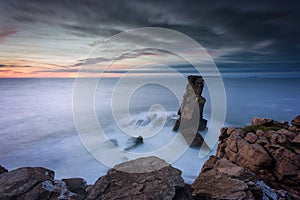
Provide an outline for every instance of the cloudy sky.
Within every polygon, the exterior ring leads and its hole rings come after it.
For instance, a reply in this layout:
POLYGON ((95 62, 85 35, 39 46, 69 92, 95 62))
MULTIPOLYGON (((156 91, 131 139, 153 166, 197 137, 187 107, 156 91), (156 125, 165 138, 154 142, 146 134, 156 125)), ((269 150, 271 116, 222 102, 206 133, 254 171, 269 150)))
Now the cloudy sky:
MULTIPOLYGON (((132 0, 99 0, 95 1, 83 0, 0 0, 0 77, 76 77, 78 69, 83 68, 87 76, 91 76, 95 74, 91 65, 96 66, 101 69, 114 59, 118 58, 118 64, 106 71, 107 76, 117 76, 127 71, 128 63, 141 64, 153 61, 167 63, 184 72, 189 72, 189 66, 171 53, 155 49, 143 49, 139 42, 145 38, 151 38, 151 42, 171 44, 173 42, 160 35, 135 36, 109 46, 101 45, 104 40, 116 34, 136 28, 147 27, 162 27, 178 31, 192 38, 203 46, 216 63, 222 74, 237 72, 252 74, 266 73, 293 76, 300 76, 300 3, 296 1, 265 1, 261 0, 231 1, 203 1, 199 0, 191 1, 160 1, 146 0, 142 1, 132 0), (96 46, 101 49, 95 57, 88 56, 96 46), (128 52, 129 47, 135 46, 137 50, 128 52), (122 56, 115 57, 125 51, 122 56)), ((145 73, 162 73, 157 66, 153 65, 153 69, 149 68, 145 73)))

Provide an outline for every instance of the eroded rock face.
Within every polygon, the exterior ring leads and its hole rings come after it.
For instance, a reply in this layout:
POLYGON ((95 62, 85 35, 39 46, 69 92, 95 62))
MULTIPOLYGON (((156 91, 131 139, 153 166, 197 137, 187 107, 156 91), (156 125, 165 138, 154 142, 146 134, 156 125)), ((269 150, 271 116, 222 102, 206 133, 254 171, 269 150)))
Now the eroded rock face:
POLYGON ((114 169, 109 170, 106 175, 98 179, 89 191, 88 199, 131 199, 173 199, 176 195, 185 197, 180 199, 189 199, 185 193, 189 194, 185 187, 184 181, 181 177, 181 171, 172 167, 164 161, 156 157, 149 157, 145 158, 141 158, 123 163, 114 167, 114 169))
POLYGON ((204 81, 201 76, 188 76, 188 83, 186 87, 186 91, 183 98, 181 105, 178 112, 179 118, 176 122, 173 128, 174 131, 179 131, 187 141, 190 146, 201 146, 203 140, 202 136, 197 132, 200 130, 206 130, 207 120, 203 118, 203 110, 206 99, 201 96, 203 89, 204 85, 204 81))
POLYGON ((291 131, 290 127, 286 125, 286 122, 278 122, 271 119, 261 118, 263 119, 255 118, 252 121, 252 127, 238 128, 230 127, 221 129, 220 141, 217 152, 217 156, 219 159, 226 158, 231 162, 241 167, 243 167, 249 170, 273 188, 285 190, 294 197, 294 199, 300 198, 300 167, 299 132, 295 131, 291 131))

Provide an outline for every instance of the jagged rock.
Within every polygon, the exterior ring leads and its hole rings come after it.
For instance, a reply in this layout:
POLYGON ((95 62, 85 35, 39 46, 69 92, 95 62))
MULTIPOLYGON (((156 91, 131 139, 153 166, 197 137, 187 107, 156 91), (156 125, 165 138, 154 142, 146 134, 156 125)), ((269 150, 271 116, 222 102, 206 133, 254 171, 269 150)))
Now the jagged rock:
POLYGON ((250 144, 244 139, 240 137, 238 137, 233 134, 228 138, 227 148, 226 146, 225 150, 226 158, 227 158, 231 161, 256 172, 261 168, 268 167, 271 165, 271 159, 268 154, 263 147, 258 144, 250 144))
POLYGON ((198 134, 198 130, 206 130, 207 120, 203 118, 203 110, 206 99, 201 96, 203 89, 204 85, 204 81, 201 76, 188 76, 188 83, 186 87, 186 91, 183 98, 181 105, 178 112, 179 117, 175 124, 173 128, 174 131, 179 131, 186 138, 187 142, 193 146, 198 146, 200 137, 196 135, 198 134), (185 129, 194 129, 192 134, 196 141, 194 142, 190 141, 191 137, 191 134, 186 135, 182 133, 184 132, 191 131, 185 129))
POLYGON ((141 136, 137 136, 139 137, 133 137, 128 139, 127 144, 127 148, 126 146, 125 150, 129 150, 138 146, 142 144, 143 144, 143 137, 141 136))
POLYGON ((282 199, 288 199, 278 191, 274 190, 270 188, 254 174, 245 168, 239 166, 231 162, 225 158, 220 159, 215 156, 211 156, 209 160, 205 163, 200 173, 200 174, 191 186, 192 190, 193 190, 192 195, 195 199, 215 199, 213 200, 230 199, 234 200, 237 199, 248 199, 246 200, 255 199, 261 199, 265 197, 275 196, 282 199), (268 192, 265 188, 269 188, 268 192))
POLYGON ((294 132, 298 134, 300 134, 300 115, 296 116, 291 122, 292 126, 289 127, 289 130, 294 132))
POLYGON ((8 170, 2 166, 0 164, 0 174, 7 172, 8 172, 8 170))
POLYGON ((67 187, 69 191, 82 196, 82 197, 86 196, 87 192, 86 193, 87 184, 85 180, 81 178, 71 178, 67 179, 62 179, 63 182, 65 182, 67 187))
POLYGON ((252 126, 262 125, 263 126, 275 126, 284 128, 288 128, 288 122, 284 121, 281 122, 273 120, 274 119, 266 118, 261 118, 253 117, 252 120, 252 126))
POLYGON ((292 125, 297 127, 300 128, 300 115, 297 116, 293 119, 291 123, 292 125))
POLYGON ((251 125, 253 126, 258 125, 260 125, 269 126, 267 125, 272 126, 274 121, 275 120, 268 118, 260 118, 254 117, 253 116, 251 125))
POLYGON ((255 117, 252 121, 253 128, 261 128, 254 132, 244 132, 250 128, 222 128, 217 153, 217 158, 225 158, 241 167, 245 167, 273 188, 278 189, 286 190, 294 199, 298 199, 300 196, 300 172, 299 137, 299 133, 291 131, 289 127, 283 128, 283 122, 276 122, 275 120, 263 118, 261 119, 255 117))
POLYGON ((83 199, 83 196, 78 195, 69 191, 64 181, 54 180, 54 172, 48 169, 40 167, 23 167, 25 168, 20 168, 4 173, 0 174, 0 199, 3 200, 15 199, 36 200, 41 200, 39 199, 47 200, 62 199, 79 200, 83 199))
POLYGON ((183 180, 181 177, 181 171, 172 167, 164 161, 156 157, 147 157, 145 158, 141 158, 131 161, 126 162, 116 166, 112 169, 104 176, 98 179, 89 191, 87 199, 161 199, 173 199, 178 191, 182 194, 182 190, 188 193, 185 189, 185 185, 183 180))
POLYGON ((5 173, 0 174, 0 199, 17 199, 15 198, 24 199, 49 199, 52 193, 42 188, 42 182, 54 179, 54 172, 48 169, 38 167, 34 168, 26 167, 25 168, 21 168, 5 173))

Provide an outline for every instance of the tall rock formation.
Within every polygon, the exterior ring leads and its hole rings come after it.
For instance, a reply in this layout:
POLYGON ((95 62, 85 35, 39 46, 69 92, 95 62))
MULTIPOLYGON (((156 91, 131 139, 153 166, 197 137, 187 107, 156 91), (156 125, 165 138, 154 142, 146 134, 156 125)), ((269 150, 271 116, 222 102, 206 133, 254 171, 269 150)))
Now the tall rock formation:
POLYGON ((200 146, 204 141, 202 137, 198 132, 200 130, 206 130, 207 120, 203 118, 203 110, 206 99, 201 96, 203 90, 204 84, 204 79, 200 76, 188 76, 188 83, 186 87, 186 91, 183 98, 181 105, 178 111, 179 117, 175 124, 173 128, 174 131, 179 131, 183 135, 187 142, 191 146, 200 146))

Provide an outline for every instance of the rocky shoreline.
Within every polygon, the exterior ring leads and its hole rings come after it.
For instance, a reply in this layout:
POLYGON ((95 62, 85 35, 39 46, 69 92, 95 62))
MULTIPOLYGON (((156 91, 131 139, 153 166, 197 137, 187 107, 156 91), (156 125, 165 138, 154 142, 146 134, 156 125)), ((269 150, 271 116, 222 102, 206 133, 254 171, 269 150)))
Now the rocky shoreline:
POLYGON ((198 177, 191 186, 193 199, 300 199, 300 126, 300 116, 297 116, 289 126, 288 122, 279 122, 272 119, 260 118, 253 118, 251 126, 247 126, 243 128, 233 127, 227 127, 222 129, 219 139, 219 143, 216 156, 211 156, 209 160, 205 163, 198 177))
MULTIPOLYGON (((26 167, 9 171, 0 165, 0 200, 13 200, 17 199, 32 200, 44 200, 65 199, 88 200, 101 199, 105 200, 116 199, 135 200, 146 199, 152 199, 156 200, 163 199, 188 200, 208 199, 219 200, 224 199, 239 200, 246 199, 279 200, 300 199, 300 115, 291 121, 291 125, 287 122, 279 122, 272 119, 254 117, 251 126, 240 127, 225 127, 220 130, 219 142, 216 155, 212 156, 205 162, 199 175, 191 185, 184 183, 180 170, 173 167, 158 157, 147 157, 129 161, 118 165, 108 171, 106 175, 101 177, 92 185, 88 185, 83 178, 75 178, 56 180, 54 171, 40 167, 26 167)), ((180 132, 188 145, 192 147, 199 147, 206 142, 198 132, 206 128, 207 121, 203 117, 203 108, 206 101, 201 95, 204 87, 204 82, 201 76, 189 76, 185 94, 178 112, 179 117, 172 130, 180 132)), ((142 145, 144 139, 141 137, 133 138, 131 148, 137 145, 142 145)))
POLYGON ((243 128, 233 127, 227 127, 222 129, 220 134, 217 154, 209 158, 204 165, 199 175, 191 185, 185 184, 181 176, 181 171, 173 167, 160 158, 154 157, 141 158, 123 163, 108 171, 106 175, 99 178, 94 185, 87 185, 85 180, 81 178, 75 178, 58 180, 54 180, 55 173, 49 169, 38 167, 25 167, 9 171, 0 166, 0 200, 11 199, 85 199, 89 200, 96 199, 181 199, 185 200, 198 199, 295 199, 300 199, 300 116, 296 116, 289 127, 288 122, 278 122, 272 119, 260 118, 253 118, 252 125, 243 128), (139 169, 147 168, 147 172, 139 173, 139 169), (130 169, 132 173, 124 172, 123 168, 130 169), (156 166, 162 166, 158 170, 156 166))

